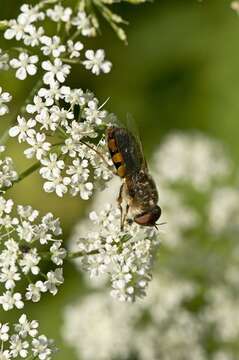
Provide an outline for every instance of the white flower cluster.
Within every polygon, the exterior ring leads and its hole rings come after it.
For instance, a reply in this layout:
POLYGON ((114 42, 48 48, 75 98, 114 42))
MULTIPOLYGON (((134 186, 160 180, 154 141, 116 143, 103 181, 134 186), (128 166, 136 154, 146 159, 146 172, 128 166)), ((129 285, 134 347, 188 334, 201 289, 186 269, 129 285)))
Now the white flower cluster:
MULTIPOLYGON (((38 62, 41 61, 41 67, 43 71, 41 86, 36 89, 32 103, 27 104, 24 111, 17 118, 17 124, 10 129, 9 134, 13 137, 18 137, 18 142, 24 142, 29 146, 24 152, 27 158, 36 158, 40 163, 40 174, 45 182, 43 187, 46 192, 54 192, 61 197, 68 191, 74 196, 79 195, 83 199, 87 200, 92 194, 94 186, 93 180, 103 183, 112 177, 109 156, 105 149, 104 129, 114 121, 114 117, 105 110, 93 93, 79 89, 72 89, 64 84, 67 77, 71 72, 71 63, 80 62, 79 57, 84 46, 81 41, 73 42, 72 38, 79 35, 88 36, 94 35, 93 27, 88 16, 82 11, 75 15, 70 8, 63 8, 60 4, 50 9, 48 3, 44 1, 33 7, 25 4, 21 6, 21 13, 16 20, 9 20, 9 26, 4 35, 7 40, 15 39, 23 42, 23 49, 17 58, 12 58, 9 62, 10 66, 15 69, 17 78, 23 80, 29 75, 35 75, 38 70, 38 62), (61 32, 51 36, 47 36, 43 27, 37 27, 37 23, 47 19, 58 22, 63 33, 69 34, 69 39, 63 44, 61 32), (42 56, 32 54, 32 47, 40 50, 42 56)), ((109 72, 112 64, 105 60, 104 50, 100 49, 95 52, 91 50, 85 51, 86 59, 81 63, 88 69, 98 75, 102 72, 109 72)), ((6 112, 7 108, 3 101, 7 101, 4 94, 2 104, 0 99, 0 109, 6 112)))
POLYGON ((222 178, 227 176, 231 169, 229 160, 228 159, 221 144, 208 138, 202 134, 198 133, 192 134, 176 133, 168 136, 154 156, 155 167, 157 172, 160 176, 161 182, 170 183, 176 183, 189 185, 201 192, 207 191, 213 183, 222 178))
MULTIPOLYGON (((154 178, 159 185, 159 203, 163 211, 162 220, 168 223, 159 227, 161 244, 159 274, 154 277, 145 299, 134 304, 119 304, 111 300, 106 294, 93 293, 67 309, 65 313, 65 326, 63 330, 64 337, 75 349, 80 359, 90 360, 97 351, 100 359, 124 358, 129 360, 133 354, 136 359, 167 360, 193 359, 198 360, 238 360, 238 354, 239 317, 238 308, 238 276, 239 254, 238 238, 239 222, 239 200, 238 189, 233 183, 234 167, 225 153, 218 152, 225 170, 215 178, 215 172, 211 170, 200 178, 202 183, 207 184, 207 188, 195 186, 195 178, 190 171, 187 179, 185 173, 168 182, 163 180, 160 172, 161 164, 155 163, 154 178), (210 347, 215 343, 215 349, 210 347), (99 328, 94 324, 99 324, 99 328)), ((105 190, 96 196, 92 207, 100 213, 102 209, 102 203, 108 201, 116 204, 117 193, 120 185, 115 181, 105 190)), ((194 140, 202 150, 205 162, 209 165, 212 160, 212 149, 223 149, 219 143, 200 134, 197 137, 194 133, 194 140), (205 154, 204 144, 207 144, 208 158, 205 154)), ((77 226, 71 239, 72 249, 79 243, 84 250, 85 240, 84 233, 90 232, 94 233, 90 221, 81 221, 77 226)), ((172 137, 181 149, 190 140, 190 134, 171 135, 163 144, 162 151, 171 150, 172 137)), ((191 151, 179 166, 183 169, 196 158, 201 156, 191 151)), ((107 275, 97 285, 97 289, 107 287, 107 275)), ((93 262, 89 264, 89 256, 85 265, 93 271, 96 258, 92 257, 93 262)), ((161 147, 156 152, 155 159, 162 160, 161 147)), ((95 279, 87 279, 87 283, 91 289, 95 284, 95 279)), ((93 212, 91 219, 100 222, 99 218, 93 212)), ((176 151, 171 153, 173 160, 177 155, 177 147, 173 146, 176 151)), ((105 260, 109 258, 106 250, 103 254, 105 260)), ((112 237, 114 233, 113 227, 109 233, 112 237)), ((109 216, 115 216, 111 209, 109 216)), ((105 216, 105 225, 109 221, 105 216)), ((90 235, 93 244, 94 235, 90 235)), ((76 260, 81 267, 81 260, 76 260)), ((94 252, 95 247, 89 248, 94 252)))
POLYGON ((19 319, 18 322, 11 327, 8 323, 0 323, 0 341, 1 339, 0 358, 1 360, 20 359, 26 358, 29 359, 50 360, 55 352, 56 350, 53 341, 49 339, 44 335, 39 335, 38 331, 39 323, 35 320, 29 321, 24 313, 19 319))
POLYGON ((42 87, 34 98, 34 103, 27 106, 26 110, 29 115, 29 118, 18 116, 17 120, 18 124, 10 129, 10 136, 17 136, 19 142, 26 142, 29 147, 23 152, 28 159, 34 157, 41 162, 40 174, 45 181, 43 189, 47 192, 54 192, 61 197, 69 190, 73 196, 80 195, 82 199, 88 200, 93 191, 92 174, 94 180, 102 182, 108 181, 112 177, 111 164, 106 147, 105 139, 100 134, 99 128, 106 126, 108 112, 101 110, 97 100, 92 93, 87 92, 85 93, 80 89, 73 90, 65 86, 61 87, 55 83, 53 88, 47 89, 42 87), (80 106, 81 116, 81 120, 75 120, 74 109, 80 106), (59 100, 63 100, 68 105, 68 109, 59 106, 59 100), (94 139, 98 142, 96 145, 90 142, 89 139, 94 139), (56 139, 54 143, 50 142, 52 139, 56 139))
POLYGON ((1 152, 2 154, 5 150, 5 147, 0 145, 0 191, 4 189, 12 186, 13 182, 17 180, 18 179, 18 175, 14 168, 13 161, 10 157, 6 157, 2 159, 1 158, 1 152))
POLYGON ((220 234, 227 231, 231 231, 238 232, 239 228, 239 191, 237 187, 227 186, 217 188, 213 191, 209 205, 209 224, 211 231, 215 234, 220 234))
MULTIPOLYGON (((86 69, 91 70, 93 74, 107 73, 110 72, 112 64, 105 59, 105 54, 103 48, 96 51, 90 50, 85 50, 85 60, 81 61, 79 59, 84 46, 81 41, 72 42, 76 36, 94 36, 96 31, 89 17, 84 11, 80 11, 74 14, 71 8, 65 8, 60 5, 56 5, 52 8, 47 7, 47 2, 42 1, 38 5, 32 6, 24 3, 21 7, 21 12, 17 19, 10 20, 8 23, 9 27, 4 34, 5 39, 10 40, 15 39, 22 42, 27 51, 21 52, 18 58, 11 59, 9 64, 12 68, 17 69, 16 76, 18 79, 23 80, 29 75, 36 75, 39 58, 37 55, 28 55, 32 52, 32 48, 39 48, 44 56, 48 57, 52 60, 44 61, 41 64, 42 69, 47 73, 43 80, 46 85, 53 84, 57 80, 62 83, 70 72, 71 66, 63 64, 66 62, 74 62, 83 64, 86 69), (56 22, 62 27, 63 31, 69 33, 69 40, 63 42, 60 36, 60 31, 57 31, 57 35, 49 36, 45 33, 44 22, 47 18, 54 22, 56 22)), ((1 62, 5 64, 7 59, 3 58, 1 62)))
POLYGON ((97 352, 98 360, 110 360, 114 358, 130 359, 133 353, 137 360, 180 360, 184 359, 201 360, 207 360, 199 344, 201 332, 196 320, 184 305, 192 299, 196 291, 193 285, 178 280, 166 274, 160 274, 151 282, 147 298, 137 304, 117 303, 105 293, 94 293, 66 308, 64 315, 64 325, 62 332, 64 338, 76 351, 79 359, 86 360, 91 360, 97 352))
POLYGON ((40 213, 29 206, 17 206, 17 216, 13 216, 13 201, 9 199, 7 200, 0 196, 0 243, 1 247, 0 260, 0 282, 2 285, 2 291, 0 297, 0 304, 5 311, 11 310, 15 307, 19 309, 23 308, 25 299, 35 302, 40 300, 42 293, 49 292, 54 295, 58 292, 58 287, 64 282, 62 268, 63 260, 67 253, 62 246, 62 242, 59 238, 62 232, 58 219, 54 219, 53 215, 49 213, 44 216, 37 222, 40 213), (54 269, 49 271, 45 274, 41 268, 41 264, 46 256, 54 264, 54 269), (19 282, 21 282, 21 286, 17 289, 19 282))
POLYGON ((156 253, 159 242, 157 237, 156 230, 140 228, 137 224, 127 226, 123 232, 120 228, 120 210, 110 205, 106 205, 105 209, 100 211, 98 214, 94 211, 89 214, 91 225, 88 227, 91 229, 85 237, 79 234, 74 235, 75 245, 72 245, 74 251, 80 252, 82 256, 77 261, 81 268, 83 267, 90 272, 90 277, 101 276, 99 275, 109 274, 112 286, 111 295, 121 301, 134 301, 136 298, 145 296, 148 284, 151 279, 152 263, 153 257, 156 253))

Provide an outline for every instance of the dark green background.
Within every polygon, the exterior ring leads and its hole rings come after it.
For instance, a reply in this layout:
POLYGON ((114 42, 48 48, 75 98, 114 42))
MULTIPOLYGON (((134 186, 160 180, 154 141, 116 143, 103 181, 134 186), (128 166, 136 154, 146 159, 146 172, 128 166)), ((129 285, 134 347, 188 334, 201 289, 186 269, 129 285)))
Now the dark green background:
MULTIPOLYGON (((170 131, 177 129, 185 130, 198 129, 211 136, 221 139, 227 146, 234 160, 238 163, 239 149, 238 145, 239 99, 239 18, 230 8, 230 1, 218 0, 207 0, 200 2, 193 0, 157 0, 153 3, 148 3, 137 7, 124 4, 116 8, 129 20, 128 33, 129 46, 125 46, 120 42, 106 24, 103 24, 102 35, 97 40, 89 41, 87 46, 102 47, 107 51, 107 56, 113 63, 113 69, 110 75, 96 77, 78 67, 74 68, 74 72, 70 81, 72 86, 92 89, 102 102, 110 96, 107 108, 115 112, 123 122, 128 112, 132 114, 140 131, 147 158, 170 131)), ((59 360, 67 358, 75 360, 76 358, 65 345, 61 343, 60 334, 62 323, 61 312, 65 304, 73 300, 83 291, 80 279, 73 266, 67 265, 65 269, 65 283, 56 297, 44 297, 40 303, 26 308, 34 318, 41 320, 41 328, 44 333, 55 338, 61 350, 55 358, 59 360)), ((53 211, 55 215, 60 217, 63 224, 66 240, 72 227, 82 215, 84 211, 83 202, 75 198, 58 199, 55 195, 44 194, 41 189, 42 183, 38 175, 33 175, 16 186, 9 194, 17 203, 30 204, 44 212, 53 211)), ((16 113, 31 88, 34 80, 24 82, 16 81, 13 74, 2 73, 1 78, 1 86, 14 94, 13 109, 16 113)), ((15 17, 22 1, 10 0, 1 0, 1 19, 15 17)), ((10 143, 8 151, 16 160, 18 171, 29 166, 29 162, 23 157, 14 138, 10 143)), ((0 321, 9 321, 16 313, 0 313, 0 321)), ((0 133, 7 127, 7 121, 4 117, 0 122, 0 133)), ((6 42, 0 41, 0 47, 7 46, 6 42)))

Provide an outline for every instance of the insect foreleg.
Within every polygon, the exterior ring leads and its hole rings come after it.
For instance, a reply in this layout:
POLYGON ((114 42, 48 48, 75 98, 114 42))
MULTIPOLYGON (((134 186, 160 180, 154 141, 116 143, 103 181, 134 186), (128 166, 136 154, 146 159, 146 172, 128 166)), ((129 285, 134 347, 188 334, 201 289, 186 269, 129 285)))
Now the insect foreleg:
POLYGON ((85 145, 97 154, 102 160, 108 169, 115 175, 117 174, 116 171, 113 170, 109 164, 107 160, 100 152, 101 151, 98 151, 96 147, 91 144, 88 143, 82 140, 80 140, 81 143, 85 145))

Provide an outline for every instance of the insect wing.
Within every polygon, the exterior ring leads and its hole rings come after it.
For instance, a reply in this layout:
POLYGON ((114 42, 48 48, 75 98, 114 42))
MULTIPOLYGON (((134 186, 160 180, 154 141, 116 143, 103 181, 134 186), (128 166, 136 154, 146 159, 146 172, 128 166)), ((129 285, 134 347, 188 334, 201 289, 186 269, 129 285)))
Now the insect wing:
POLYGON ((147 163, 145 158, 144 153, 143 147, 139 131, 135 120, 131 113, 127 113, 127 128, 132 135, 133 133, 134 139, 135 137, 135 142, 137 142, 140 153, 141 153, 142 159, 141 169, 148 171, 148 168, 147 163))
POLYGON ((115 132, 115 138, 119 151, 121 154, 125 164, 126 168, 126 174, 129 175, 139 172, 141 170, 143 162, 143 156, 139 145, 137 142, 135 137, 127 130, 123 128, 118 128, 115 132))

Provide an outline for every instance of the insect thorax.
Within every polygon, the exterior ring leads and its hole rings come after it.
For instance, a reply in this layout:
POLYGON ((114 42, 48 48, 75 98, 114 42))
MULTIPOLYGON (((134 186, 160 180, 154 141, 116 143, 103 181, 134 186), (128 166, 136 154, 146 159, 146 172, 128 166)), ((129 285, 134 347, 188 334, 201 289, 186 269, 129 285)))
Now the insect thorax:
POLYGON ((135 206, 139 206, 143 209, 149 209, 157 205, 158 199, 158 194, 156 186, 151 176, 146 172, 142 170, 140 172, 126 178, 126 182, 127 184, 129 195, 133 200, 135 206))

